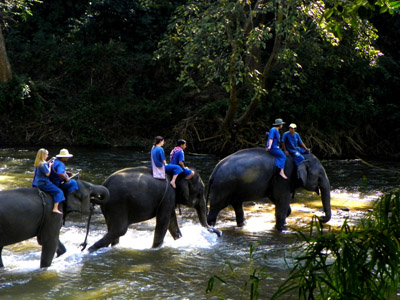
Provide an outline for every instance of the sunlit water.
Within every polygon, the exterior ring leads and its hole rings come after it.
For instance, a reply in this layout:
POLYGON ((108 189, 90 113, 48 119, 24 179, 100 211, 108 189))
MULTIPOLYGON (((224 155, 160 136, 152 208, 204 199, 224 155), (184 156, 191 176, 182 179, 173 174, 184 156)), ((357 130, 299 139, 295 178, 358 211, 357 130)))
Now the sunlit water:
MULTIPOLYGON (((274 229, 274 206, 268 203, 249 203, 245 204, 246 224, 243 228, 237 228, 233 209, 226 209, 218 216, 217 227, 224 233, 220 238, 208 232, 199 225, 196 214, 192 209, 181 207, 182 214, 177 217, 183 237, 175 242, 168 232, 161 249, 151 249, 155 220, 131 225, 126 235, 120 238, 120 243, 116 246, 102 249, 94 253, 82 252, 79 246, 85 238, 87 216, 78 214, 70 215, 59 237, 68 249, 65 254, 53 260, 52 266, 44 270, 39 268, 41 250, 35 239, 4 247, 2 256, 5 268, 0 271, 0 299, 152 299, 218 299, 218 292, 230 299, 247 298, 242 290, 251 273, 264 267, 264 272, 271 276, 260 284, 260 299, 268 299, 288 274, 291 261, 290 247, 298 242, 292 230, 279 234, 274 229), (226 281, 226 285, 217 283, 213 294, 205 294, 208 279, 216 273, 226 281), (250 257, 250 244, 254 248, 252 261, 250 257)), ((398 185, 398 164, 393 162, 371 162, 368 166, 360 160, 328 160, 323 162, 332 185, 332 220, 328 223, 334 226, 341 224, 346 217, 351 223, 356 223, 360 217, 382 193, 398 185)), ((81 179, 100 185, 108 175, 117 170, 127 167, 149 164, 149 155, 124 149, 95 149, 69 148, 74 157, 66 164, 69 170, 80 173, 81 179)), ((0 149, 0 190, 30 186, 33 175, 33 163, 37 149, 0 149)), ((289 226, 305 226, 314 214, 322 215, 319 196, 309 192, 299 191, 292 206, 292 214, 287 220, 289 226)), ((186 155, 188 165, 197 169, 206 183, 213 168, 218 161, 217 157, 186 155)), ((88 245, 92 245, 106 233, 104 218, 97 206, 91 225, 88 245)), ((60 150, 49 148, 51 157, 60 150)))

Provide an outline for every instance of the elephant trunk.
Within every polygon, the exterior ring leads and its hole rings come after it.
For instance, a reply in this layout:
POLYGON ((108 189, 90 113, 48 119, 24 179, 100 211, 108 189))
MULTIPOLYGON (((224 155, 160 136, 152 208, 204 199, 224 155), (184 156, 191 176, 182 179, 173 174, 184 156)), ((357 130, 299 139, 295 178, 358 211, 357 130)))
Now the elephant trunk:
POLYGON ((218 235, 217 236, 221 237, 222 234, 221 231, 220 231, 213 227, 208 225, 207 220, 207 216, 206 201, 204 197, 202 197, 202 201, 199 201, 199 203, 195 208, 197 212, 201 225, 207 229, 210 233, 214 233, 218 235))
POLYGON ((328 178, 324 178, 319 186, 320 187, 322 204, 323 204, 323 208, 325 213, 325 216, 319 219, 323 223, 324 223, 328 222, 331 218, 331 203, 330 188, 330 184, 328 178))

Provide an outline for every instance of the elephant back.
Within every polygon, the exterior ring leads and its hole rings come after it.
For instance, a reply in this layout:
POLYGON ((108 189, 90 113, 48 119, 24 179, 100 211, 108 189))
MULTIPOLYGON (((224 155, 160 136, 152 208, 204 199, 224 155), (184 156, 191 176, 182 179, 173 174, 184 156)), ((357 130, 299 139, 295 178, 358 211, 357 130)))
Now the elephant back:
POLYGON ((208 195, 207 199, 211 202, 213 198, 227 197, 226 198, 238 199, 248 198, 251 194, 252 200, 265 197, 267 193, 268 184, 272 179, 275 172, 275 162, 274 157, 267 152, 264 148, 252 148, 238 151, 221 160, 214 169, 209 180, 208 195))
POLYGON ((146 197, 152 194, 157 195, 160 193, 164 193, 169 186, 168 181, 154 178, 149 167, 133 167, 119 170, 112 174, 105 180, 103 184, 110 192, 110 201, 114 203, 119 199, 146 196, 146 197))
POLYGON ((51 212, 53 204, 52 197, 42 192, 36 188, 18 188, 0 192, 0 228, 8 228, 2 234, 1 241, 2 245, 6 245, 11 244, 36 236, 43 224, 46 218, 51 215, 51 212))

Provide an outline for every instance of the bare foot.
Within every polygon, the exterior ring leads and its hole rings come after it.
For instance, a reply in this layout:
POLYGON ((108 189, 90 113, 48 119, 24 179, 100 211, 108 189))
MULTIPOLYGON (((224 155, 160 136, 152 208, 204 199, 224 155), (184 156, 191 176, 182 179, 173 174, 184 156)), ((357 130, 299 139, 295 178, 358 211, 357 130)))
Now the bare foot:
POLYGON ((176 188, 176 186, 175 182, 172 182, 171 180, 170 185, 174 188, 176 188))
POLYGON ((60 211, 58 210, 57 210, 53 210, 52 212, 62 215, 64 214, 60 211))
POLYGON ((282 178, 287 179, 289 178, 283 173, 285 172, 281 171, 280 174, 281 177, 282 175, 282 178))

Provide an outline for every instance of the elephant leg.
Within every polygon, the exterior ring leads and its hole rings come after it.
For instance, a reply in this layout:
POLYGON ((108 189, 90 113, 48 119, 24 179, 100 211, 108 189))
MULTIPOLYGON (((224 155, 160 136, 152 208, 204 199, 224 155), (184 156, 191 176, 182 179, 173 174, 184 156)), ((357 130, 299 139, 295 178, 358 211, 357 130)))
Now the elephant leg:
POLYGON ((175 210, 173 210, 170 221, 168 230, 174 239, 175 240, 181 238, 182 236, 181 232, 178 225, 176 214, 175 210))
POLYGON ((111 242, 111 246, 114 246, 118 244, 119 242, 119 237, 115 239, 111 242))
POLYGON ((277 231, 282 231, 286 229, 285 222, 286 224, 286 217, 288 217, 289 216, 291 212, 290 203, 289 199, 280 199, 276 201, 275 207, 276 227, 277 231))
POLYGON ((62 242, 59 239, 58 241, 58 246, 56 251, 57 257, 58 257, 65 253, 66 251, 66 249, 62 242))
POLYGON ((207 217, 207 222, 209 226, 215 226, 218 215, 221 210, 227 207, 227 205, 223 206, 216 205, 210 204, 210 210, 207 217))
POLYGON ((219 211, 213 210, 210 209, 210 210, 207 217, 207 221, 208 225, 213 226, 215 226, 218 214, 219 214, 219 211))
POLYGON ((56 250, 58 246, 58 238, 54 239, 50 239, 43 243, 42 248, 40 266, 41 268, 45 268, 50 266, 54 257, 56 250))
POLYGON ((119 214, 115 214, 116 218, 107 217, 105 218, 107 223, 108 232, 104 236, 104 237, 99 240, 88 249, 89 252, 93 252, 99 249, 104 247, 108 247, 110 244, 114 246, 119 242, 119 237, 125 235, 129 226, 128 221, 126 216, 119 214))
POLYGON ((119 237, 125 235, 126 231, 127 233, 128 226, 127 224, 126 226, 116 229, 111 230, 102 238, 94 244, 88 249, 89 252, 93 252, 99 249, 104 247, 108 247, 110 244, 114 245, 118 243, 119 241, 119 237))
POLYGON ((4 266, 3 262, 2 261, 2 251, 3 247, 0 247, 0 268, 3 268, 4 266))
POLYGON ((152 248, 158 248, 162 245, 166 232, 170 225, 172 215, 174 215, 176 219, 175 210, 175 202, 174 195, 171 194, 166 196, 160 205, 157 210, 156 217, 156 226, 155 230, 153 243, 152 248))
POLYGON ((243 227, 245 223, 244 213, 243 208, 243 204, 241 201, 240 203, 236 203, 232 204, 233 207, 235 212, 237 225, 239 227, 243 227))

